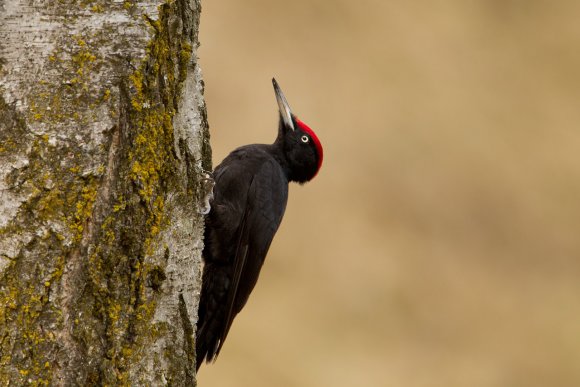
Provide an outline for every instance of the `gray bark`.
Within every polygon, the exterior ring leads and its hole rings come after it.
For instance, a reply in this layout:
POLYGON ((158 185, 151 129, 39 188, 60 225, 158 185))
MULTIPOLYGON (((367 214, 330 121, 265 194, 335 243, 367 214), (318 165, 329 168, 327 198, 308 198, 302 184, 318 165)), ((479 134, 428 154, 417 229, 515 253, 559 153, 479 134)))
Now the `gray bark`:
POLYGON ((212 169, 201 74, 196 62, 197 36, 200 13, 200 0, 85 1, 0 0, 0 385, 195 385, 194 333, 200 284, 200 259, 207 188, 202 171, 212 169))

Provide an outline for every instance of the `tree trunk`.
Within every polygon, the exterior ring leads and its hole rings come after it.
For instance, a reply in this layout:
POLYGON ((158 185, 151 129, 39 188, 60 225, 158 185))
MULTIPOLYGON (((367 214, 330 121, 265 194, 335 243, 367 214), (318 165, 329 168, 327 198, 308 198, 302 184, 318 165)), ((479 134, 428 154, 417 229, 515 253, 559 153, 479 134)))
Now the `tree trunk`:
POLYGON ((201 75, 196 59, 200 5, 199 0, 86 1, 0 0, 0 385, 195 385, 194 333, 200 284, 200 257, 208 186, 202 171, 212 169, 201 75))

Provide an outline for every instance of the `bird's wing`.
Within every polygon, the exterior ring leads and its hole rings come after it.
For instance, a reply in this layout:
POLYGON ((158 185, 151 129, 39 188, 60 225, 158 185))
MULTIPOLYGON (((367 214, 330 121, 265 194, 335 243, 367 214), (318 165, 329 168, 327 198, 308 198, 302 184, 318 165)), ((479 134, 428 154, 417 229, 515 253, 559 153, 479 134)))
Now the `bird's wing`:
POLYGON ((232 279, 228 291, 226 304, 227 308, 227 312, 224 326, 220 336, 220 342, 215 354, 219 354, 219 353, 233 322, 236 312, 234 312, 234 308, 236 296, 237 296, 240 279, 245 267, 248 255, 248 239, 247 232, 248 234, 247 220, 249 211, 246 210, 240 226, 240 231, 237 243, 234 261, 234 267, 232 279))
POLYGON ((246 197, 247 202, 238 230, 234 261, 234 268, 230 285, 228 290, 226 303, 227 317, 221 334, 220 343, 216 351, 216 355, 219 353, 235 317, 245 304, 257 280, 262 265, 274 236, 279 226, 286 207, 288 188, 286 179, 279 165, 272 160, 263 164, 251 180, 246 197))

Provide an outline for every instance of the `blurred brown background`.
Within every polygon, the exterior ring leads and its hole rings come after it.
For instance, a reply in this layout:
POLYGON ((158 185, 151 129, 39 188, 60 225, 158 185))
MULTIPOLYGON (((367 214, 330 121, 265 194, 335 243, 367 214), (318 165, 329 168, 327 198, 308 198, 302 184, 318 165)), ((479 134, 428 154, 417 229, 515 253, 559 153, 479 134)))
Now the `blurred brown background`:
POLYGON ((275 75, 296 114, 317 132, 326 152, 319 177, 304 187, 292 186, 286 215, 249 303, 236 320, 217 363, 200 369, 199 386, 294 386, 511 387, 580 386, 580 2, 525 0, 346 1, 208 0, 203 2, 200 56, 204 74, 215 165, 233 149, 242 144, 273 141, 277 127, 277 107, 270 80, 275 75))

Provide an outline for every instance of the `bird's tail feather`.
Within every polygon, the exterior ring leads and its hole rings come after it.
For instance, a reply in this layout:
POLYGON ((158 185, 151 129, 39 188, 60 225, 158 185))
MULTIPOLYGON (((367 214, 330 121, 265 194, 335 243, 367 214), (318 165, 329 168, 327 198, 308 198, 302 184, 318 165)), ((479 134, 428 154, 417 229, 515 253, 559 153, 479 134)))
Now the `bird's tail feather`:
POLYGON ((219 352, 221 337, 224 327, 224 323, 226 316, 226 311, 223 306, 228 284, 223 280, 229 278, 221 273, 225 267, 216 266, 209 264, 204 267, 202 292, 200 299, 196 337, 196 367, 198 371, 204 361, 209 362, 214 361, 219 352))

